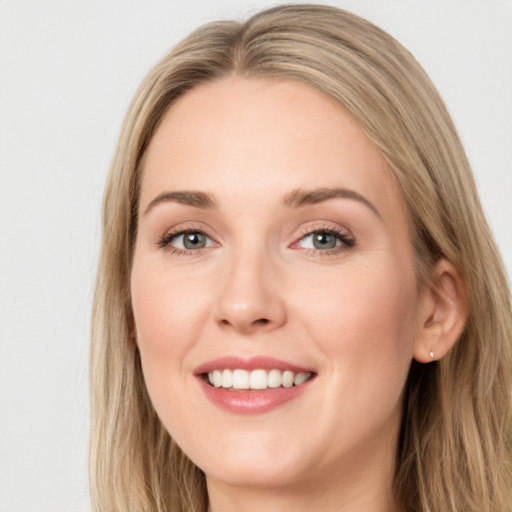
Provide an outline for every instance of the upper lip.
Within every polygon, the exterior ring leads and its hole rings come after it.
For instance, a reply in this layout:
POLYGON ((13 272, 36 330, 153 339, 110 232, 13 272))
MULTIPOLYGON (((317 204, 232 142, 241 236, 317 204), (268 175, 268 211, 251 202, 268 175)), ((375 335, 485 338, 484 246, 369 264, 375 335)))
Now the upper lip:
POLYGON ((227 369, 243 369, 249 371, 259 369, 272 369, 289 370, 296 373, 301 372, 309 372, 313 373, 312 369, 300 366, 289 362, 266 356, 253 356, 249 357, 233 356, 225 356, 205 362, 195 369, 194 373, 197 375, 205 374, 214 370, 227 369))

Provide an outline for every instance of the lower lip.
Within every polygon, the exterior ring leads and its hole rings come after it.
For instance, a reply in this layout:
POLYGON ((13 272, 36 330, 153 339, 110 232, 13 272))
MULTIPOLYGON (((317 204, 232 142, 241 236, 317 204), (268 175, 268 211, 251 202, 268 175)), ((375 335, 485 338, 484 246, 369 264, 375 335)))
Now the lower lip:
POLYGON ((263 390, 230 390, 222 387, 218 388, 212 386, 208 384, 200 377, 198 377, 203 390, 208 398, 216 405, 230 412, 241 414, 259 414, 267 412, 301 395, 308 386, 310 381, 300 385, 287 388, 270 388, 263 390))

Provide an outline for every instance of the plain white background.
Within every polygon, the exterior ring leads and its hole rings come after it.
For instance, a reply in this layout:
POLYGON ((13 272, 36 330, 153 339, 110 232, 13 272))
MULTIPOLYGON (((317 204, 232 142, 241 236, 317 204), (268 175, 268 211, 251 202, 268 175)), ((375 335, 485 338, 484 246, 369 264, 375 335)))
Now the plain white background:
MULTIPOLYGON (((277 2, 233 0, 189 0, 183 3, 172 0, 0 0, 0 491, 0 512, 83 512, 89 510, 87 474, 88 402, 88 344, 92 291, 99 244, 99 213, 103 184, 125 109, 143 76, 163 53, 201 23, 222 18, 242 18, 277 2)), ((383 27, 410 49, 430 74, 447 103, 467 149, 486 210, 510 273, 512 260, 512 0, 341 0, 324 2, 354 11, 383 27)))

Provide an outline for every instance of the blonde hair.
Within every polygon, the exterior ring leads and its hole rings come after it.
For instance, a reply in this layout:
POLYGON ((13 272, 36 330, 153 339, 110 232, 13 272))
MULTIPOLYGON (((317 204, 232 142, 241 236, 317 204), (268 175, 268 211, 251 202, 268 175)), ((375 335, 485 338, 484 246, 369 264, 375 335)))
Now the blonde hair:
POLYGON ((136 233, 140 178, 145 151, 164 113, 174 101, 196 85, 232 74, 300 80, 333 98, 350 113, 385 156, 408 209, 420 283, 426 281, 433 263, 443 256, 460 270, 466 290, 469 315, 465 331, 453 350, 440 361, 426 366, 413 362, 407 383, 394 486, 396 497, 408 512, 503 512, 512 508, 511 436, 512 328, 509 292, 503 266, 480 205, 468 162, 447 110, 432 83, 415 59, 394 38, 356 15, 331 7, 292 4, 264 11, 243 22, 217 22, 199 28, 156 65, 137 92, 126 117, 106 187, 103 209, 103 236, 93 314, 91 366, 92 420, 90 462, 93 505, 96 512, 206 511, 207 500, 204 476, 175 444, 158 419, 146 391, 133 333, 130 291, 130 270, 136 233))

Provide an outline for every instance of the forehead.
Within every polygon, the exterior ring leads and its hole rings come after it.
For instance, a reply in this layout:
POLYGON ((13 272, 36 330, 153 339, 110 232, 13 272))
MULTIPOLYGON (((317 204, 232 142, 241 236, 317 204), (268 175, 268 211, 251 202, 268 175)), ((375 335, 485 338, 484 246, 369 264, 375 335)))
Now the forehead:
POLYGON ((194 88, 173 104, 163 118, 149 145, 144 167, 141 194, 141 209, 156 195, 165 190, 201 190, 230 197, 244 193, 253 198, 284 195, 297 188, 326 187, 344 187, 364 195, 385 209, 404 209, 385 160, 360 127, 339 104, 311 86, 295 81, 230 77, 194 88))

